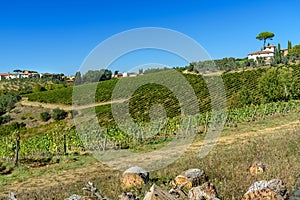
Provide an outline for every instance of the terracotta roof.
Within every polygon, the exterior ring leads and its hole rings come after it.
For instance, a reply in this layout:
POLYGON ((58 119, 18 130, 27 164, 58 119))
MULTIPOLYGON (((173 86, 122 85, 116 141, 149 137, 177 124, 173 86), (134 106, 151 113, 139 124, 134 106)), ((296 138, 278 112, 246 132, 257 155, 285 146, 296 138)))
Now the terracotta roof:
POLYGON ((257 52, 250 53, 247 55, 257 55, 264 54, 275 53, 272 51, 259 51, 257 52))

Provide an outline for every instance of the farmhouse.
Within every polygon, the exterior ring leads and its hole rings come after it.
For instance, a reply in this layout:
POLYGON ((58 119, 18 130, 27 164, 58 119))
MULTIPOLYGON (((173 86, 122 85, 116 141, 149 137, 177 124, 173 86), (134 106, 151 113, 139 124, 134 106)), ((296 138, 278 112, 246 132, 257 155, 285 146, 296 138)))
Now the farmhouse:
POLYGON ((273 59, 275 56, 276 50, 276 46, 273 45, 267 46, 262 50, 257 52, 249 53, 248 55, 248 59, 252 59, 256 61, 258 57, 263 58, 267 61, 270 61, 272 57, 273 59))
POLYGON ((12 74, 8 72, 6 73, 4 73, 0 74, 0 81, 3 80, 8 80, 13 79, 20 78, 20 74, 12 74))

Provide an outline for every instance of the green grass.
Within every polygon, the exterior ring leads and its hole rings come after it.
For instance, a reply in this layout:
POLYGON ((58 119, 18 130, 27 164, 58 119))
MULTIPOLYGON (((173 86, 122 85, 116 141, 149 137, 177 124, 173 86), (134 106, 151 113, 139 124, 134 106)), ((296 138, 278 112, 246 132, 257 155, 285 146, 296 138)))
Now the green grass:
MULTIPOLYGON (((299 133, 300 129, 300 123, 293 126, 288 126, 289 129, 274 130, 270 133, 256 136, 247 135, 240 138, 235 138, 233 142, 227 144, 223 143, 218 144, 205 158, 199 159, 198 154, 194 152, 188 151, 178 160, 165 168, 150 173, 151 182, 140 190, 136 190, 142 197, 153 182, 166 189, 170 189, 170 181, 184 170, 191 168, 200 168, 204 170, 212 183, 216 185, 219 196, 223 199, 240 199, 252 183, 259 180, 277 178, 282 179, 287 185, 289 191, 292 191, 298 174, 300 169, 299 147, 300 137, 299 133), (250 164, 255 161, 261 161, 268 167, 265 174, 254 176, 249 175, 248 170, 250 164)), ((82 188, 85 182, 89 180, 93 182, 105 195, 113 199, 117 199, 122 190, 120 186, 119 176, 119 172, 105 169, 101 167, 96 171, 89 172, 89 167, 97 163, 91 156, 75 156, 78 161, 72 161, 74 156, 69 157, 63 157, 66 161, 61 161, 58 166, 54 165, 46 168, 28 169, 24 167, 14 170, 11 175, 0 176, 0 188, 4 191, 9 189, 9 185, 18 181, 20 184, 30 178, 35 177, 42 181, 44 177, 53 174, 53 176, 61 172, 66 176, 73 173, 74 169, 86 169, 86 176, 82 179, 75 179, 66 184, 59 182, 53 186, 37 189, 40 185, 35 182, 31 183, 30 191, 19 190, 23 193, 17 193, 19 198, 57 199, 62 199, 74 193, 83 194, 82 188)), ((292 122, 299 119, 299 113, 295 112, 284 115, 268 116, 264 119, 255 122, 247 123, 241 123, 236 127, 225 127, 222 136, 226 137, 249 132, 261 131, 292 122)), ((195 142, 201 141, 202 135, 197 135, 195 142)))

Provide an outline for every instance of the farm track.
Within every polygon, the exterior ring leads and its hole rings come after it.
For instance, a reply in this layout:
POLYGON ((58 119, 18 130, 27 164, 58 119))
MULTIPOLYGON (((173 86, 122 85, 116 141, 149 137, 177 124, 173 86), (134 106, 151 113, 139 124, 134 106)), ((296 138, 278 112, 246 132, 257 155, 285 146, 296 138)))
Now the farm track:
MULTIPOLYGON (((74 183, 78 181, 87 181, 96 176, 98 177, 102 174, 107 173, 119 173, 115 171, 99 162, 95 162, 87 165, 83 167, 79 168, 48 173, 40 176, 31 178, 21 181, 16 181, 6 185, 1 190, 0 197, 7 196, 8 191, 13 191, 17 193, 27 192, 32 191, 37 191, 52 187, 61 185, 65 185, 74 183)), ((275 134, 279 131, 290 131, 294 130, 300 126, 300 120, 297 120, 281 125, 273 127, 269 127, 256 131, 240 132, 236 134, 227 136, 220 137, 216 144, 221 146, 231 144, 235 142, 242 143, 242 144, 246 142, 250 139, 254 139, 259 136, 265 136, 275 134)), ((187 149, 187 152, 194 152, 198 151, 203 145, 203 141, 192 143, 192 145, 187 149)), ((164 155, 169 155, 166 151, 164 155)), ((207 145, 211 145, 208 141, 207 145)))
POLYGON ((101 102, 93 104, 83 105, 74 107, 71 105, 57 104, 45 103, 28 101, 28 98, 25 98, 23 97, 19 104, 25 106, 39 107, 51 109, 59 108, 64 110, 69 111, 74 110, 72 109, 80 110, 93 107, 98 106, 106 105, 114 103, 121 103, 127 100, 124 99, 111 101, 103 102, 101 102))

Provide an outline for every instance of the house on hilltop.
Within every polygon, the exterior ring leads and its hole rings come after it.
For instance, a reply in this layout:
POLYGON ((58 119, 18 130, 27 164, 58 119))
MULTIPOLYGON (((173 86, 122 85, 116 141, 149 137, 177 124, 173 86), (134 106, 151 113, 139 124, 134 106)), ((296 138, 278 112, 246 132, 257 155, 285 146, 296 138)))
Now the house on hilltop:
POLYGON ((3 80, 9 80, 13 79, 20 78, 20 74, 13 74, 9 72, 5 73, 0 74, 0 81, 3 80))
POLYGON ((273 58, 275 57, 276 51, 276 46, 272 45, 268 45, 270 46, 266 46, 263 50, 251 53, 248 54, 248 59, 252 59, 256 61, 258 57, 263 58, 267 61, 269 61, 273 58))

